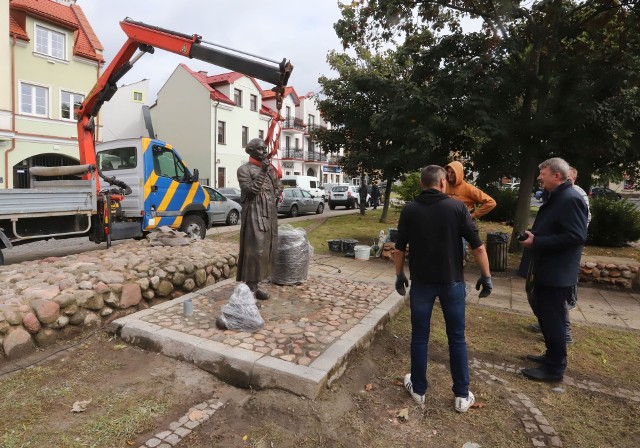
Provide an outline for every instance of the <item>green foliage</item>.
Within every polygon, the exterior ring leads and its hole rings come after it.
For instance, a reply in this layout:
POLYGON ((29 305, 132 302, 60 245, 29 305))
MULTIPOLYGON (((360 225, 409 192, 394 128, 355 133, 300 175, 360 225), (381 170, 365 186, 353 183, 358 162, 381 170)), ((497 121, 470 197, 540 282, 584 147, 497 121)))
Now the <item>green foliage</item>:
POLYGON ((590 211, 591 209, 592 219, 588 231, 588 240, 590 244, 609 247, 620 247, 640 239, 640 211, 631 201, 623 200, 615 201, 604 198, 591 199, 590 211))
POLYGON ((513 221, 515 216, 517 196, 517 191, 512 189, 501 189, 492 185, 486 188, 485 192, 495 200, 497 204, 495 208, 481 219, 484 220, 500 222, 513 221))
POLYGON ((396 184, 392 185, 392 191, 398 194, 401 199, 408 202, 413 200, 421 193, 420 180, 420 172, 413 172, 405 176, 405 177, 401 184, 396 184))

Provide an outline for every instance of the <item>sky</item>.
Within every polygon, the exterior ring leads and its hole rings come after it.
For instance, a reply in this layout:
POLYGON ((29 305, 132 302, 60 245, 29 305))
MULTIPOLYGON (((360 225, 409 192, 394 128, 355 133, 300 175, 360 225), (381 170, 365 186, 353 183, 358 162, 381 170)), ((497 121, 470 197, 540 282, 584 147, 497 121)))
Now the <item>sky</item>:
MULTIPOLYGON (((342 47, 332 25, 341 17, 337 0, 111 0, 77 0, 77 4, 82 8, 104 48, 105 68, 125 42, 126 36, 119 24, 125 17, 186 34, 198 34, 205 40, 277 61, 287 58, 295 66, 289 82, 301 96, 311 91, 319 92, 318 77, 322 75, 334 76, 326 61, 327 52, 332 49, 341 51, 342 47)), ((178 64, 184 63, 194 71, 205 70, 210 74, 224 73, 228 70, 200 61, 183 57, 159 49, 153 54, 146 54, 135 64, 133 69, 120 81, 119 85, 132 83, 149 78, 152 98, 155 99, 157 93, 178 64)))

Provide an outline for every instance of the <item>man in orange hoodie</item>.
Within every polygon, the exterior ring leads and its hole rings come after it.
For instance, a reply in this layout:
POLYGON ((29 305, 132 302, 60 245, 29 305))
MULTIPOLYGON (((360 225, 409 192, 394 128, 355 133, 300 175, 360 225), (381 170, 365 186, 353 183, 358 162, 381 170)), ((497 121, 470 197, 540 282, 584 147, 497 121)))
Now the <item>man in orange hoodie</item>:
POLYGON ((468 209, 473 219, 478 218, 487 214, 496 207, 496 203, 494 199, 474 186, 464 181, 464 174, 463 165, 457 161, 453 161, 445 167, 447 174, 447 183, 445 193, 454 199, 464 202, 468 209))

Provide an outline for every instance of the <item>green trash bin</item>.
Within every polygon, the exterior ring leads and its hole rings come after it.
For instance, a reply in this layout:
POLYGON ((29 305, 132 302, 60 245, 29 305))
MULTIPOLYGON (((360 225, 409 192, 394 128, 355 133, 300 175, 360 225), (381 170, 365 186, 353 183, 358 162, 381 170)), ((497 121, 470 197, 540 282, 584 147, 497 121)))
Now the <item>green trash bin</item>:
POLYGON ((486 246, 490 269, 492 271, 501 272, 507 270, 507 260, 509 235, 502 232, 489 232, 487 235, 487 239, 486 246))

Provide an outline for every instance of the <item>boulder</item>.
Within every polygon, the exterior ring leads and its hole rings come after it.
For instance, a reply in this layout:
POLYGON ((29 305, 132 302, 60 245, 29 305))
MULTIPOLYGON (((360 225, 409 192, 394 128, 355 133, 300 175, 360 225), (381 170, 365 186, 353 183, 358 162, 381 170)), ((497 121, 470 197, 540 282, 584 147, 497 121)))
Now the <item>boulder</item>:
POLYGON ((126 308, 138 305, 142 298, 141 289, 140 285, 136 283, 128 283, 123 285, 122 293, 120 299, 120 308, 126 308))
POLYGON ((168 296, 173 290, 174 289, 173 285, 170 281, 162 279, 160 282, 157 289, 159 296, 164 297, 164 296, 168 296))
POLYGON ((32 307, 41 323, 48 324, 55 322, 59 315, 60 309, 60 305, 54 301, 50 300, 40 299, 32 302, 32 307))
POLYGON ((40 322, 34 313, 28 311, 23 317, 23 322, 22 320, 23 325, 28 332, 32 334, 36 334, 41 328, 40 322))
POLYGON ((57 340, 59 336, 59 332, 51 328, 44 328, 35 335, 35 340, 37 345, 41 347, 47 347, 53 345, 57 340))
POLYGON ((33 352, 35 349, 31 336, 23 327, 16 327, 4 337, 3 346, 5 355, 10 359, 19 357, 33 352))

